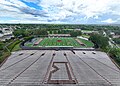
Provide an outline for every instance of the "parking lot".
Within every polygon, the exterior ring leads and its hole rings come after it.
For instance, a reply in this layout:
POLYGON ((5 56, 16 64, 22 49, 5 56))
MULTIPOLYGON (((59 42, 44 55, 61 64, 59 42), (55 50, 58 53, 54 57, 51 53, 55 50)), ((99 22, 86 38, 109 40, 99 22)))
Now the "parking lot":
POLYGON ((120 71, 110 59, 107 55, 106 53, 98 51, 74 51, 74 52, 66 50, 54 51, 56 50, 22 50, 12 53, 12 54, 3 65, 0 69, 0 86, 58 86, 58 84, 61 86, 120 86, 120 71))

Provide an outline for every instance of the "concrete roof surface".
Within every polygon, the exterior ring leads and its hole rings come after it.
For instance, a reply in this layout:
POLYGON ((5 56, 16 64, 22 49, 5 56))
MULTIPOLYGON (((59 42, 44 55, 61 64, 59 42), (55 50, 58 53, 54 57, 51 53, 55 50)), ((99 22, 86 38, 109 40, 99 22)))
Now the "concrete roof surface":
POLYGON ((55 51, 53 50, 22 50, 14 53, 10 56, 0 69, 0 86, 120 86, 120 71, 110 59, 107 55, 106 53, 98 51, 75 51, 74 50, 75 54, 73 52, 66 50, 55 51))

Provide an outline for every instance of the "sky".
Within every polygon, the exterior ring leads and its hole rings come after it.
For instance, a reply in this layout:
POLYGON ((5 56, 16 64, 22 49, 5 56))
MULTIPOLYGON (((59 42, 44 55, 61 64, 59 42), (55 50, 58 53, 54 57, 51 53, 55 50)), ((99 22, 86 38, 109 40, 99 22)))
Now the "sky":
POLYGON ((120 24, 120 0, 0 0, 0 23, 35 23, 42 24, 40 23, 57 24, 120 24))

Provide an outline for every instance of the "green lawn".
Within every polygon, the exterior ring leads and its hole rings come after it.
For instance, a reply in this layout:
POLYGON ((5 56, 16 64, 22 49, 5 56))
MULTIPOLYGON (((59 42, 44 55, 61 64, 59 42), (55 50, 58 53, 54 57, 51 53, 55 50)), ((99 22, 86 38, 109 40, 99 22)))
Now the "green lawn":
POLYGON ((86 44, 87 47, 93 47, 94 45, 92 42, 82 39, 79 38, 79 40, 85 44, 86 44))
MULTIPOLYGON (((6 42, 6 45, 9 44, 7 47, 9 49, 9 51, 6 48, 4 50, 1 50, 1 52, 0 52, 0 65, 7 57, 10 56, 12 51, 20 50, 21 48, 19 46, 21 42, 20 40, 17 39, 17 40, 14 41, 13 39, 12 41, 10 40, 10 41, 6 42), (11 43, 10 42, 11 42, 11 43), (9 43, 10 43, 10 44, 9 43)), ((2 45, 3 46, 3 45, 2 45)))
MULTIPOLYGON (((41 47, 39 46, 47 47, 52 46, 50 47, 54 46, 52 47, 57 46, 70 46, 82 48, 91 47, 93 47, 93 43, 89 41, 83 39, 79 39, 80 41, 86 45, 87 46, 83 46, 81 45, 75 40, 76 38, 69 37, 67 38, 63 37, 59 38, 55 37, 57 38, 47 38, 47 37, 43 39, 38 45, 34 46, 35 41, 34 43, 30 42, 25 44, 26 46, 35 47, 41 47)), ((39 39, 36 40, 36 41, 37 42, 39 39)))
POLYGON ((83 34, 82 37, 89 38, 91 36, 83 34))
POLYGON ((11 53, 6 51, 7 52, 3 52, 2 56, 0 56, 0 64, 9 56, 10 56, 11 53))
POLYGON ((15 46, 12 50, 12 52, 16 51, 21 50, 20 45, 21 42, 16 45, 15 46))
POLYGON ((79 43, 72 38, 46 38, 41 42, 40 42, 39 46, 70 46, 79 47, 81 45, 79 43), (60 43, 59 41, 60 39, 60 43))

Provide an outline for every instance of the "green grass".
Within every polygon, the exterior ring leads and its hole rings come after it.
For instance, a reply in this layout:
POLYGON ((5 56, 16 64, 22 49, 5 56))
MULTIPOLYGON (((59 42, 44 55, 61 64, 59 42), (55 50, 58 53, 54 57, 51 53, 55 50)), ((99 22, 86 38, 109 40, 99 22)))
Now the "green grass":
POLYGON ((16 51, 21 50, 20 45, 21 42, 16 45, 15 46, 12 50, 12 52, 16 51))
POLYGON ((11 53, 13 51, 19 50, 20 48, 19 45, 21 41, 17 39, 17 40, 15 40, 15 41, 13 40, 13 41, 6 42, 6 44, 10 43, 7 47, 9 49, 9 51, 6 48, 4 50, 1 50, 2 52, 0 53, 0 65, 8 56, 10 56, 11 53), (11 42, 11 43, 10 42, 11 42))
POLYGON ((79 47, 81 45, 79 43, 72 38, 46 38, 41 42, 40 42, 39 46, 70 46, 79 47), (61 42, 58 42, 58 40, 61 40, 61 42))
POLYGON ((9 56, 10 56, 11 53, 9 52, 3 52, 2 56, 0 56, 0 64, 9 56))
POLYGON ((93 47, 94 45, 92 42, 82 39, 79 38, 79 40, 85 44, 86 44, 87 47, 93 47))
POLYGON ((89 38, 91 36, 83 34, 82 37, 89 38))
POLYGON ((14 41, 9 45, 7 47, 11 52, 15 46, 21 42, 18 38, 17 40, 14 41))
POLYGON ((33 43, 28 43, 24 45, 27 46, 32 47, 33 45, 33 43))
POLYGON ((80 30, 85 32, 90 31, 94 31, 92 30, 80 30))
MULTIPOLYGON (((52 47, 57 46, 70 46, 82 48, 91 47, 93 47, 93 43, 89 41, 82 39, 78 39, 86 45, 87 46, 83 46, 81 45, 75 40, 76 38, 69 37, 67 38, 63 37, 59 38, 55 37, 57 38, 47 38, 47 37, 43 39, 37 46, 32 46, 35 45, 31 42, 25 44, 26 46, 33 47, 40 47, 41 46, 45 47, 54 46, 52 47), (61 42, 58 42, 58 40, 61 40, 61 42)), ((36 41, 37 42, 39 39, 36 40, 36 41)))

